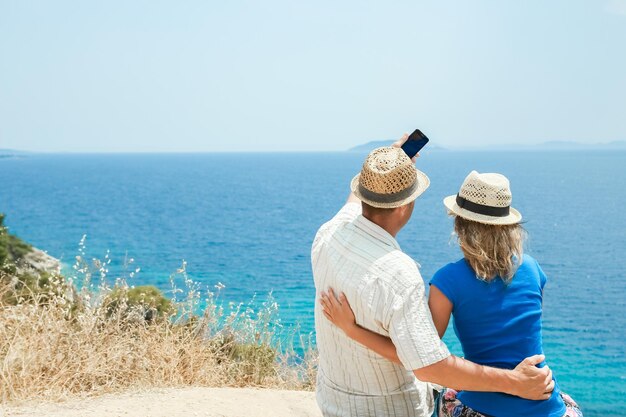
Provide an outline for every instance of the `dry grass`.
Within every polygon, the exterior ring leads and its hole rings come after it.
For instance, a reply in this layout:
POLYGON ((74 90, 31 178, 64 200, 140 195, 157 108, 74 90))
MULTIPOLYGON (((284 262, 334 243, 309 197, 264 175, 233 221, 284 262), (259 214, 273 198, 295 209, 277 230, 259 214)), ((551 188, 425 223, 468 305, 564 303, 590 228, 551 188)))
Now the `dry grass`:
POLYGON ((304 359, 296 357, 276 317, 277 306, 270 298, 257 309, 250 305, 219 306, 216 293, 200 291, 199 286, 188 279, 184 266, 172 278, 172 283, 183 280, 184 291, 173 287, 174 300, 166 310, 157 311, 158 299, 130 299, 127 280, 119 278, 109 287, 106 277, 108 262, 87 262, 80 255, 75 266, 76 277, 69 279, 54 275, 27 287, 14 277, 4 274, 0 280, 0 401, 6 403, 17 403, 29 400, 58 400, 75 395, 94 395, 131 389, 191 386, 249 386, 291 389, 313 389, 315 374, 315 355, 311 349, 304 359), (100 279, 97 287, 92 284, 93 276, 100 279), (79 285, 75 286, 77 276, 81 277, 79 285))

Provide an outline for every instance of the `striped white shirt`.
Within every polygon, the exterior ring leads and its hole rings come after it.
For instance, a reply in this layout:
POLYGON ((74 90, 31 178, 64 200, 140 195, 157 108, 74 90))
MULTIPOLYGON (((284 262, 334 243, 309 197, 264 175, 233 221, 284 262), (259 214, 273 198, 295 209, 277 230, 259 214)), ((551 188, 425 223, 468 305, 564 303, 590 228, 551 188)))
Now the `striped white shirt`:
POLYGON ((410 257, 402 252, 396 240, 384 229, 360 215, 362 207, 357 203, 349 203, 344 206, 335 217, 320 228, 312 245, 312 266, 316 290, 315 323, 319 360, 317 384, 317 400, 324 416, 431 416, 433 409, 432 389, 429 384, 417 380, 411 371, 440 361, 451 355, 445 345, 439 338, 427 306, 423 281, 416 264, 410 257), (344 292, 354 312, 359 325, 391 338, 396 348, 403 366, 399 366, 352 340, 325 318, 318 300, 321 291, 332 287, 338 292, 344 292))

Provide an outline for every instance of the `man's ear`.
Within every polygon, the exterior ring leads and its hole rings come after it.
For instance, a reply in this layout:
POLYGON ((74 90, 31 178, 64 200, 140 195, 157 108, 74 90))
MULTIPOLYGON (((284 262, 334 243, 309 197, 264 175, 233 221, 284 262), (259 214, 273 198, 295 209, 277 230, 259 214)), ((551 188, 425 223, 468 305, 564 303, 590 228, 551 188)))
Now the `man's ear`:
POLYGON ((412 209, 412 204, 414 203, 408 203, 410 204, 406 204, 395 209, 397 210, 401 210, 399 213, 404 216, 405 215, 407 211, 411 211, 412 209))

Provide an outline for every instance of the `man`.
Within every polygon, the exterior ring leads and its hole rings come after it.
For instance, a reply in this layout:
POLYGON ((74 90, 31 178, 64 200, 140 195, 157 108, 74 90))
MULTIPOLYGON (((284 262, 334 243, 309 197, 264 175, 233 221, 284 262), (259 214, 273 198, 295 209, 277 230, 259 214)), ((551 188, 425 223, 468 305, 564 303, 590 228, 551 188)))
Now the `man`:
POLYGON ((403 367, 399 366, 350 339, 323 316, 321 306, 316 301, 315 318, 319 361, 316 398, 324 416, 430 416, 434 408, 433 389, 426 381, 463 390, 502 392, 530 399, 547 399, 554 386, 548 366, 540 369, 534 366, 544 360, 542 355, 527 358, 512 371, 481 366, 451 355, 445 345, 439 338, 427 306, 423 280, 414 261, 402 252, 394 237, 410 219, 415 201, 429 186, 429 178, 416 168, 400 147, 407 139, 406 135, 391 147, 377 148, 369 154, 360 173, 351 181, 352 192, 346 204, 335 217, 320 228, 312 245, 312 265, 317 297, 330 287, 345 294, 354 311, 358 324, 392 339, 403 367))

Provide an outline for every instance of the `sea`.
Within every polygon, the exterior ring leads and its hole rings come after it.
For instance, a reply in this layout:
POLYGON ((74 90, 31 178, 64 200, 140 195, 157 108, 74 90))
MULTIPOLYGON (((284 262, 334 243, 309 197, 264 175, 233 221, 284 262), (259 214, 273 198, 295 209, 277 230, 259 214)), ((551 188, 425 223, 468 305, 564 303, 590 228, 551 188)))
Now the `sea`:
MULTIPOLYGON (((74 263, 84 234, 86 257, 112 259, 110 275, 132 259, 140 271, 133 279, 135 285, 152 284, 168 291, 170 277, 185 262, 189 276, 208 288, 220 287, 220 300, 240 302, 266 298, 270 292, 278 304, 282 325, 296 327, 304 334, 314 333, 314 287, 310 264, 310 246, 318 228, 340 209, 348 195, 350 180, 359 170, 366 154, 358 152, 328 153, 95 154, 29 154, 0 158, 0 209, 11 232, 61 260, 67 268, 74 263)), ((424 280, 428 281, 438 268, 462 256, 451 234, 452 224, 441 201, 444 197, 455 193, 470 170, 504 173, 511 181, 514 207, 521 211, 528 234, 527 251, 537 259, 550 278, 544 292, 543 338, 545 354, 561 388, 579 402, 586 416, 626 416, 626 151, 439 151, 424 152, 416 164, 431 177, 431 188, 417 200, 412 219, 397 237, 402 249, 419 263, 424 280)), ((454 353, 462 353, 451 328, 444 338, 454 353)))

